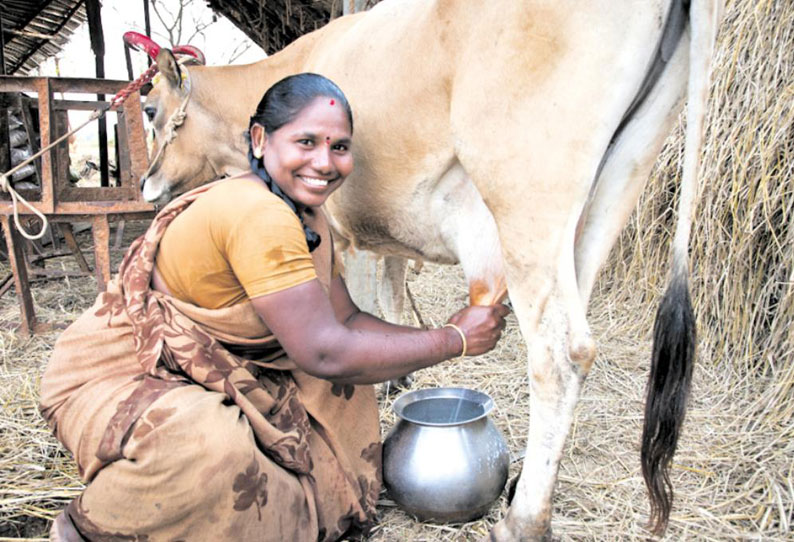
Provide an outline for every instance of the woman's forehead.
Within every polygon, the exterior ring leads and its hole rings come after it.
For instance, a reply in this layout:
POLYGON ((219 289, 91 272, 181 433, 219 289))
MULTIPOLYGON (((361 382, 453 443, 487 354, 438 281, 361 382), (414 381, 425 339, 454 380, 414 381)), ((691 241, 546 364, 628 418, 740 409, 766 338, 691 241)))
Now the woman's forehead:
POLYGON ((350 136, 350 125, 346 110, 336 99, 324 97, 318 97, 306 106, 288 123, 283 126, 287 131, 294 133, 310 133, 327 135, 331 133, 350 136))

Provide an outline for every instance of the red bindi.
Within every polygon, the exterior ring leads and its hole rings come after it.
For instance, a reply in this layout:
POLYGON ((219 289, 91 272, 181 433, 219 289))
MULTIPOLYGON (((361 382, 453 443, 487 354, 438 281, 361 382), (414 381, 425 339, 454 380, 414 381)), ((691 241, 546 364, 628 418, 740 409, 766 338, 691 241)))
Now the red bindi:
POLYGON ((329 145, 330 145, 330 137, 326 137, 325 140, 326 144, 329 145))
POLYGON ((335 105, 335 100, 333 99, 330 100, 330 105, 333 106, 335 105))

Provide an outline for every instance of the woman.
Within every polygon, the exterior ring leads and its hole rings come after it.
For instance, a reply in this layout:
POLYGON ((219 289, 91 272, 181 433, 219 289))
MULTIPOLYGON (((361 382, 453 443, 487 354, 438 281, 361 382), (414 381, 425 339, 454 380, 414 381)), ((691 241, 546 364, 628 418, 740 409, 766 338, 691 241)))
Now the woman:
POLYGON ((372 385, 463 354, 479 355, 491 349, 499 339, 507 310, 504 306, 469 307, 455 314, 445 327, 429 331, 391 325, 356 309, 334 261, 333 242, 320 206, 352 170, 352 113, 343 93, 332 82, 317 74, 301 74, 282 80, 267 91, 250 122, 252 172, 204 186, 178 198, 159 213, 146 233, 133 243, 108 291, 60 337, 42 383, 42 413, 59 438, 74 454, 88 487, 55 521, 51 535, 55 540, 332 540, 366 530, 373 519, 381 481, 377 406, 372 385))

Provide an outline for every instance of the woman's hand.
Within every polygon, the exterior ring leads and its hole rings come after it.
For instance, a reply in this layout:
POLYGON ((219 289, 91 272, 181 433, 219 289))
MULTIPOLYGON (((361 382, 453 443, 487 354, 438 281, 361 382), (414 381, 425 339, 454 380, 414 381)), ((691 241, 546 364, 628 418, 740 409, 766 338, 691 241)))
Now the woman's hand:
MULTIPOLYGON (((510 311, 506 305, 502 304, 483 306, 469 306, 456 313, 450 318, 449 323, 454 324, 459 327, 466 337, 467 346, 466 355, 474 356, 488 352, 496 345, 506 324, 504 318, 510 311)), ((455 332, 459 342, 460 336, 455 332)))

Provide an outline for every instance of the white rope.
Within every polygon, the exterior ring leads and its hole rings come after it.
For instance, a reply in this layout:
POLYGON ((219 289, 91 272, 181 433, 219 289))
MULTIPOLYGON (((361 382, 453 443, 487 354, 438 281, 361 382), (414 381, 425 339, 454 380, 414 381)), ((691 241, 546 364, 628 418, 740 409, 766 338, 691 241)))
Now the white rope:
MULTIPOLYGON (((11 196, 13 208, 14 221, 20 234, 27 239, 34 240, 41 238, 45 234, 48 224, 46 216, 37 209, 14 189, 10 181, 12 175, 47 152, 90 123, 100 118, 109 110, 115 106, 110 104, 107 108, 94 111, 86 121, 54 141, 29 158, 23 161, 8 171, 0 175, 0 189, 11 196), (22 227, 19 218, 19 202, 26 207, 42 221, 41 230, 36 234, 30 234, 22 227)), ((177 128, 183 124, 186 117, 186 109, 192 91, 188 70, 183 68, 186 76, 185 84, 187 93, 177 110, 171 115, 166 126, 166 136, 155 157, 151 163, 145 175, 147 178, 162 156, 165 147, 175 139, 177 128)), ((180 64, 191 59, 186 58, 179 61, 180 64)))
POLYGON ((10 181, 12 175, 16 172, 36 159, 54 147, 91 122, 102 116, 106 110, 97 110, 91 115, 89 119, 77 127, 54 141, 29 158, 23 161, 7 172, 0 175, 0 189, 11 196, 13 208, 14 221, 21 235, 27 239, 34 240, 41 238, 45 233, 47 228, 48 222, 44 214, 39 211, 14 189, 10 181), (36 234, 30 234, 22 227, 19 218, 19 202, 26 207, 42 221, 41 230, 36 234))
MULTIPOLYGON (((186 108, 190 99, 192 89, 190 83, 189 74, 186 80, 187 93, 177 109, 171 116, 167 122, 165 129, 166 133, 160 146, 154 158, 151 162, 143 178, 148 178, 158 165, 163 156, 164 151, 167 145, 171 143, 176 137, 176 130, 184 123, 186 116, 186 108)), ((185 74, 189 73, 185 69, 185 74)))

